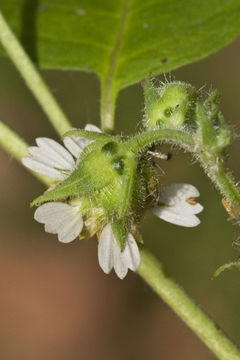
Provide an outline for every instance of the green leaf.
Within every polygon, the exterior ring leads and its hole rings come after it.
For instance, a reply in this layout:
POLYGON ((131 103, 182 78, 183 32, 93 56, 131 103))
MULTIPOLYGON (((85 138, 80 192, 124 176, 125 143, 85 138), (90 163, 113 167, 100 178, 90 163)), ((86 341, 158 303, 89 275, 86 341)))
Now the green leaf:
POLYGON ((21 39, 30 55, 42 68, 55 69, 78 69, 95 72, 100 77, 102 92, 102 116, 105 120, 106 128, 111 129, 115 101, 118 91, 127 86, 140 81, 149 73, 156 74, 174 69, 202 58, 216 51, 230 42, 240 33, 240 5, 239 0, 188 0, 151 0, 147 1, 127 0, 25 0, 1 0, 1 9, 12 27, 21 39))

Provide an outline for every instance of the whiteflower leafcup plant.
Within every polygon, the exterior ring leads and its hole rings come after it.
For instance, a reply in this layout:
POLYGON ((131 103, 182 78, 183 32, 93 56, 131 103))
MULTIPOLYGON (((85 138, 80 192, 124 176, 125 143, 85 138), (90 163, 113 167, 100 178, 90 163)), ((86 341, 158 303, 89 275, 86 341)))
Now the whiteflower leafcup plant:
POLYGON ((143 123, 143 131, 135 137, 112 136, 105 134, 97 127, 89 124, 82 130, 73 129, 66 133, 63 139, 64 146, 51 139, 45 138, 36 138, 36 146, 27 148, 30 156, 22 157, 22 163, 31 170, 56 180, 44 194, 33 201, 32 205, 38 206, 34 216, 35 220, 45 225, 45 231, 58 235, 59 242, 68 243, 78 238, 82 239, 98 235, 98 260, 103 271, 108 274, 113 268, 120 279, 125 277, 129 269, 136 272, 140 264, 140 255, 137 243, 143 242, 140 232, 141 220, 148 209, 163 220, 177 225, 189 227, 196 226, 201 222, 196 215, 204 209, 196 200, 200 194, 194 186, 189 184, 173 184, 162 187, 161 176, 154 160, 159 157, 159 144, 162 139, 162 131, 173 133, 178 144, 188 147, 189 136, 194 145, 191 153, 197 157, 207 157, 214 173, 218 174, 220 165, 223 160, 216 156, 223 153, 232 141, 232 133, 228 128, 218 108, 219 94, 215 91, 203 100, 191 85, 179 82, 160 83, 157 87, 151 79, 147 78, 144 86, 145 100, 145 111, 143 123))
MULTIPOLYGON (((195 215, 202 211, 202 206, 195 202, 200 193, 194 186, 186 184, 173 184, 162 188, 159 171, 154 163, 154 152, 150 152, 153 158, 149 158, 148 146, 134 151, 129 140, 124 138, 110 137, 101 133, 100 129, 92 125, 86 125, 84 134, 89 138, 73 135, 63 137, 65 148, 54 140, 46 138, 40 138, 36 139, 37 146, 28 148, 30 156, 22 158, 22 163, 31 170, 56 180, 55 184, 51 186, 44 195, 34 201, 32 205, 39 205, 34 215, 35 220, 45 225, 45 231, 58 235, 59 242, 68 243, 79 237, 80 239, 91 237, 96 234, 98 238, 98 254, 99 264, 105 273, 109 273, 113 268, 120 279, 124 278, 129 270, 136 271, 140 263, 140 256, 137 242, 142 242, 139 229, 141 219, 147 210, 151 210, 155 215, 164 220, 181 226, 192 227, 201 223, 195 215)), ((79 133, 76 129, 70 133, 79 133)))
MULTIPOLYGON (((222 202, 232 222, 238 226, 240 222, 240 193, 236 182, 226 166, 227 151, 235 135, 228 127, 219 108, 219 94, 216 90, 205 96, 189 84, 176 81, 163 83, 149 76, 181 66, 206 56, 232 41, 240 32, 240 9, 238 0, 223 0, 217 3, 204 0, 187 4, 183 0, 139 2, 117 0, 111 3, 102 1, 99 12, 99 2, 92 0, 86 2, 86 8, 79 8, 79 2, 74 0, 63 5, 71 16, 66 16, 55 1, 40 1, 36 10, 38 21, 37 40, 38 59, 40 66, 51 68, 80 69, 94 71, 99 77, 101 84, 101 128, 88 124, 83 130, 73 128, 1 13, 2 8, 8 15, 14 26, 19 25, 19 15, 22 3, 2 0, 0 7, 0 42, 42 107, 55 129, 62 137, 62 143, 45 137, 37 138, 34 145, 29 147, 21 138, 0 121, 0 145, 48 186, 47 190, 32 202, 35 220, 44 225, 45 231, 57 235, 59 241, 64 243, 96 236, 98 243, 98 262, 103 271, 108 274, 113 269, 119 278, 123 279, 129 270, 137 272, 201 339, 220 360, 240 360, 240 351, 215 323, 184 291, 176 282, 167 276, 158 260, 147 250, 145 242, 141 235, 141 222, 148 210, 163 220, 179 226, 192 227, 199 225, 200 221, 198 214, 204 209, 198 202, 199 192, 194 185, 178 183, 163 185, 157 164, 158 160, 168 158, 161 150, 161 144, 166 143, 191 153, 194 160, 198 161, 222 195, 222 202), (145 108, 141 130, 133 136, 114 135, 114 106, 118 92, 123 88, 144 79, 145 108), (55 35, 54 49, 45 40, 55 35), (81 46, 76 45, 82 38, 81 46)), ((227 268, 240 266, 239 261, 223 265, 215 275, 227 268)))

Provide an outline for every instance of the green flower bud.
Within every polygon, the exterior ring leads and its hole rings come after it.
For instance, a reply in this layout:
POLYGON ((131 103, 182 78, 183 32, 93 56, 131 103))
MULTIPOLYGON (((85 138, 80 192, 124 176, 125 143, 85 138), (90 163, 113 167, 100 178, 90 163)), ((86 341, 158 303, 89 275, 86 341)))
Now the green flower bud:
POLYGON ((195 102, 196 104, 197 95, 196 91, 191 85, 179 82, 172 82, 155 87, 152 83, 149 77, 146 81, 144 89, 145 97, 145 124, 149 129, 164 128, 179 128, 183 126, 187 123, 194 124, 195 102))
POLYGON ((197 104, 196 111, 196 119, 198 128, 196 132, 196 137, 197 141, 203 144, 205 148, 207 148, 217 153, 222 152, 225 148, 231 144, 232 140, 232 134, 227 125, 218 107, 219 97, 219 91, 214 91, 206 100, 203 104, 199 99, 197 104))
POLYGON ((218 124, 216 130, 217 136, 217 140, 218 148, 220 151, 226 148, 231 144, 233 139, 233 135, 229 128, 228 128, 223 116, 221 112, 218 112, 217 117, 218 124))

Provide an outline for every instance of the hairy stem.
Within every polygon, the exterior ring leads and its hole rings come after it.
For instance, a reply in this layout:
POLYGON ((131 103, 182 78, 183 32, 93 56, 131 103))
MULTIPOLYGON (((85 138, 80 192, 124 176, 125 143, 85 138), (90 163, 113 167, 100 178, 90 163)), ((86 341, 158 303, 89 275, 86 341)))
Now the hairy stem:
POLYGON ((187 150, 191 151, 195 145, 194 140, 191 136, 184 132, 180 130, 170 129, 158 129, 160 130, 155 130, 144 132, 134 137, 127 142, 126 141, 126 146, 132 148, 130 149, 134 152, 142 151, 145 147, 149 146, 154 143, 163 142, 177 144, 187 150))
POLYGON ((238 188, 235 183, 231 174, 225 169, 223 159, 218 156, 214 156, 214 154, 204 153, 203 152, 199 154, 199 159, 206 172, 216 186, 220 191, 222 195, 226 198, 230 205, 234 207, 236 212, 240 215, 240 194, 238 188))
POLYGON ((145 147, 149 146, 154 143, 170 143, 175 144, 193 154, 202 166, 206 173, 220 191, 224 198, 228 200, 229 204, 234 207, 236 217, 240 217, 240 193, 234 182, 232 175, 224 168, 224 158, 220 155, 215 155, 213 151, 206 149, 200 144, 198 144, 198 150, 196 150, 196 142, 193 135, 192 137, 187 133, 181 130, 167 129, 158 129, 160 130, 155 130, 144 132, 126 142, 126 146, 130 145, 132 152, 139 152, 145 147))
POLYGON ((58 133, 61 135, 72 127, 70 123, 67 119, 64 113, 58 104, 56 100, 50 91, 35 67, 29 57, 26 53, 18 40, 14 34, 9 27, 0 11, 0 40, 3 46, 11 59, 23 77, 27 85, 33 93, 52 124, 58 133))
POLYGON ((156 258, 145 248, 141 246, 141 263, 138 272, 139 274, 152 288, 174 311, 200 338, 211 351, 221 360, 240 360, 240 354, 239 350, 207 314, 185 293, 183 289, 164 273, 162 266, 156 258))

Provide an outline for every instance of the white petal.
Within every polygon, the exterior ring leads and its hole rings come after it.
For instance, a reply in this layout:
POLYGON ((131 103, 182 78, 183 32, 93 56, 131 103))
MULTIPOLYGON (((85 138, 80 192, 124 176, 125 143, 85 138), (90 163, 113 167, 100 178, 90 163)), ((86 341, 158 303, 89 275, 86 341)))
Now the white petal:
POLYGON ((87 131, 91 131, 100 133, 102 132, 101 129, 96 126, 91 124, 87 124, 84 129, 87 131))
POLYGON ((136 242, 132 234, 128 233, 126 240, 125 247, 122 253, 121 253, 125 263, 128 267, 130 269, 135 272, 140 264, 140 255, 138 247, 136 242))
POLYGON ((159 196, 159 206, 153 207, 152 211, 155 215, 164 220, 177 225, 188 227, 193 227, 199 225, 200 221, 194 214, 200 213, 203 209, 202 205, 195 203, 191 204, 191 198, 195 198, 199 196, 199 192, 193 185, 187 184, 172 184, 165 187, 161 192, 159 196))
POLYGON ((127 235, 124 249, 122 253, 113 234, 110 223, 104 227, 104 228, 101 234, 98 247, 98 257, 100 266, 105 273, 110 273, 111 269, 114 268, 116 273, 120 279, 123 279, 126 275, 129 269, 136 271, 140 263, 140 255, 138 247, 134 238, 130 233, 127 235))
POLYGON ((127 261, 125 261, 125 257, 123 255, 124 250, 125 252, 125 248, 122 253, 115 239, 114 237, 114 240, 113 245, 114 243, 113 252, 113 265, 115 272, 120 279, 122 279, 127 275, 128 269, 127 261))
POLYGON ((108 226, 105 226, 102 232, 99 240, 98 249, 98 256, 99 264, 103 271, 107 274, 109 274, 113 266, 113 257, 114 237, 110 224, 106 225, 108 226))
POLYGON ((57 170, 51 167, 44 164, 37 160, 33 160, 35 159, 31 157, 23 157, 21 160, 23 165, 33 171, 38 173, 49 177, 58 179, 62 179, 62 174, 57 170))
POLYGON ((69 152, 61 145, 57 142, 51 139, 47 138, 38 138, 37 137, 36 142, 39 148, 40 148, 44 151, 46 158, 51 158, 56 159, 56 167, 58 166, 59 168, 64 169, 71 169, 75 166, 75 162, 73 158, 69 152), (60 163, 62 165, 59 167, 60 163))
POLYGON ((76 212, 76 209, 69 205, 61 202, 50 202, 45 204, 44 204, 37 208, 34 215, 35 220, 41 223, 45 224, 45 231, 54 234, 58 234, 58 238, 60 242, 67 243, 72 241, 79 235, 81 231, 83 226, 83 222, 81 214, 76 212))
MULTIPOLYGON (((83 149, 84 148, 88 145, 92 143, 95 140, 91 140, 78 136, 68 136, 64 138, 63 142, 67 149, 78 159, 83 149)), ((97 127, 95 125, 87 124, 84 129, 88 131, 101 132, 101 130, 97 127)), ((75 130, 74 128, 70 130, 75 130)))
POLYGON ((176 211, 172 211, 171 207, 160 206, 152 209, 152 211, 155 215, 163 220, 171 223, 177 225, 187 227, 192 227, 196 226, 200 224, 200 221, 195 215, 183 214, 180 210, 178 214, 176 211))
POLYGON ((61 159, 63 158, 57 154, 49 152, 49 151, 41 147, 35 146, 31 147, 30 147, 27 149, 29 154, 36 160, 49 166, 57 168, 61 168, 68 167, 70 170, 72 166, 71 162, 70 164, 65 162, 65 159, 61 159))
POLYGON ((83 149, 93 141, 82 137, 76 136, 66 136, 63 141, 66 148, 78 159, 83 149))
POLYGON ((63 146, 59 144, 55 141, 51 139, 45 138, 37 138, 36 142, 38 146, 28 148, 28 151, 31 156, 22 158, 22 163, 27 167, 34 171, 47 176, 61 180, 67 177, 74 168, 75 162, 71 155, 63 146))
POLYGON ((179 212, 186 215, 196 214, 200 213, 203 209, 203 207, 202 205, 198 203, 192 204, 187 202, 185 198, 185 201, 180 203, 181 204, 177 204, 171 207, 177 212, 179 212))
POLYGON ((159 199, 159 201, 167 205, 178 205, 183 202, 184 204, 186 201, 186 199, 193 197, 199 197, 199 192, 193 185, 187 184, 178 183, 176 184, 172 184, 165 187, 163 189, 160 194, 159 199))

